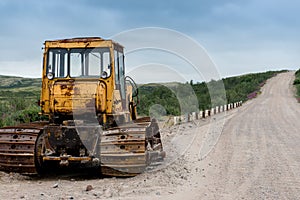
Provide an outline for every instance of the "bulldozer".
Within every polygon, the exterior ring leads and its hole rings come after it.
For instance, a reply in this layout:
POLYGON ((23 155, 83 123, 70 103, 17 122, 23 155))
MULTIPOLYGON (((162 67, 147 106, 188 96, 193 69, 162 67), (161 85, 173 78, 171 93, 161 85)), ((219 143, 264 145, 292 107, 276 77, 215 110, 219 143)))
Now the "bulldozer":
POLYGON ((124 47, 115 41, 98 37, 86 37, 82 38, 74 38, 45 41, 43 48, 43 63, 41 96, 38 103, 41 109, 40 115, 48 119, 14 126, 0 128, 0 170, 8 172, 15 172, 23 174, 42 174, 56 169, 81 168, 94 168, 103 175, 112 176, 134 176, 144 172, 149 165, 163 161, 166 153, 163 149, 159 127, 157 120, 149 117, 138 118, 137 112, 138 94, 138 87, 131 77, 125 76, 124 47))

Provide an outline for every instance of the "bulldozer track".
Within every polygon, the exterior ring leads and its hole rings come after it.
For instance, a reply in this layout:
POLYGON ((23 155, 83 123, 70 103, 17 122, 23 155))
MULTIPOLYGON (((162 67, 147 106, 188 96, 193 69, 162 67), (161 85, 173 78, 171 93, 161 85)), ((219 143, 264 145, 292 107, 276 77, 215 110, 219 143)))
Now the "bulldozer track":
MULTIPOLYGON (((97 150, 100 154, 96 153, 91 157, 86 157, 85 161, 92 161, 93 157, 100 160, 99 167, 102 174, 109 176, 134 176, 144 172, 146 168, 151 162, 156 161, 162 151, 162 148, 149 148, 149 137, 147 140, 147 129, 151 123, 149 122, 137 123, 132 123, 109 129, 104 131, 98 144, 97 150)), ((36 148, 40 135, 49 124, 45 122, 46 123, 32 123, 21 125, 14 127, 8 127, 0 128, 0 171, 15 172, 23 174, 38 174, 40 167, 48 167, 37 161, 40 154, 36 148)), ((79 161, 83 160, 83 157, 72 157, 68 158, 70 162, 78 160, 79 161)), ((56 157, 51 160, 60 160, 60 157, 56 157)), ((160 147, 161 143, 158 144, 160 147)))
POLYGON ((146 158, 145 139, 145 126, 140 126, 136 124, 132 124, 131 126, 120 127, 109 130, 105 132, 101 139, 100 149, 101 155, 101 172, 106 175, 115 176, 133 176, 137 174, 141 173, 145 170, 147 162, 146 158))
POLYGON ((41 130, 40 126, 33 126, 29 128, 25 126, 18 127, 12 127, 0 128, 0 170, 5 171, 12 172, 16 172, 26 174, 37 174, 35 163, 35 143, 38 136, 41 130))
POLYGON ((163 148, 162 150, 161 140, 159 144, 161 148, 155 149, 148 146, 147 142, 149 142, 146 135, 148 126, 152 123, 149 121, 144 121, 141 123, 134 123, 122 126, 105 131, 101 139, 100 149, 101 155, 101 168, 102 174, 106 175, 115 176, 134 176, 144 172, 149 164, 160 159, 162 155, 163 148))

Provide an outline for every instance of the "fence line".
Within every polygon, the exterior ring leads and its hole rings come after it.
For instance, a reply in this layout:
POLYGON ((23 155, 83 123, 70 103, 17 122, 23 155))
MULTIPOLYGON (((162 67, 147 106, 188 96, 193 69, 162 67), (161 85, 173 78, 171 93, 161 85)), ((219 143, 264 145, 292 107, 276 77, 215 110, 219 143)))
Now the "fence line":
POLYGON ((174 125, 182 123, 185 123, 200 119, 209 117, 214 115, 220 113, 242 106, 242 101, 239 102, 231 103, 219 106, 217 106, 213 108, 202 111, 204 110, 202 110, 198 112, 194 112, 185 114, 180 116, 174 116, 174 125))

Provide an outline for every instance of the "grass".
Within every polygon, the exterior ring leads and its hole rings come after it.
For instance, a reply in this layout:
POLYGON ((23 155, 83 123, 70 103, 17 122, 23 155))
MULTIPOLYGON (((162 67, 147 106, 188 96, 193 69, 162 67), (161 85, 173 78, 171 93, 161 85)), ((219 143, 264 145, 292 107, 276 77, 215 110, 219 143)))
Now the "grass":
POLYGON ((0 127, 5 126, 15 125, 21 123, 33 121, 38 119, 39 106, 37 104, 40 95, 41 85, 41 79, 27 78, 7 76, 0 76, 0 127))
POLYGON ((296 71, 295 74, 295 79, 293 85, 295 86, 296 90, 296 94, 295 94, 298 101, 300 104, 300 69, 296 71))

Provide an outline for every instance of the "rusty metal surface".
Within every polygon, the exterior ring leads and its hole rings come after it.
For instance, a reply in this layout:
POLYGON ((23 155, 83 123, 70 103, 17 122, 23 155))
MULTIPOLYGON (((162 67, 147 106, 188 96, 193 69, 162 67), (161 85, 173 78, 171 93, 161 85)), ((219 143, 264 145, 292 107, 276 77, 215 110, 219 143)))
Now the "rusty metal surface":
POLYGON ((117 128, 114 128, 103 132, 101 139, 100 149, 101 155, 101 173, 105 175, 114 176, 133 176, 141 173, 145 170, 146 166, 146 158, 145 139, 145 135, 146 127, 149 123, 146 125, 140 125, 132 123, 133 124, 124 125, 117 128))
POLYGON ((66 159, 64 160, 73 161, 92 161, 92 158, 90 157, 70 157, 72 156, 64 158, 62 157, 48 156, 44 156, 43 159, 45 161, 60 161, 66 159))
POLYGON ((54 103, 50 105, 55 112, 60 113, 74 113, 78 114, 81 112, 87 112, 87 110, 95 113, 95 94, 97 90, 99 83, 97 80, 75 81, 71 81, 65 80, 67 81, 57 81, 51 86, 51 90, 52 96, 50 96, 50 102, 54 103))
POLYGON ((153 139, 153 135, 147 133, 153 127, 153 122, 150 122, 150 118, 144 118, 134 121, 137 123, 132 123, 120 126, 103 132, 101 139, 100 149, 101 155, 101 170, 102 174, 112 176, 134 176, 138 174, 143 173, 147 166, 152 162, 157 159, 162 158, 162 154, 164 157, 164 152, 162 151, 162 145, 160 140, 156 146, 160 146, 161 148, 153 149, 154 146, 150 144, 153 139), (151 137, 147 137, 147 135, 151 135, 151 137))
POLYGON ((75 38, 62 39, 52 40, 48 40, 44 42, 47 43, 52 43, 57 45, 57 43, 61 43, 59 44, 66 43, 80 43, 97 42, 101 42, 103 43, 109 41, 113 42, 114 44, 123 48, 124 47, 120 44, 114 41, 109 40, 101 38, 102 37, 79 37, 75 38))
MULTIPOLYGON (((162 157, 163 153, 160 139, 155 137, 155 134, 149 134, 149 130, 156 130, 153 122, 151 122, 145 118, 137 123, 130 123, 114 128, 102 131, 100 143, 96 144, 99 147, 96 153, 92 153, 90 156, 86 155, 82 156, 77 155, 65 155, 69 157, 61 157, 63 154, 51 155, 44 154, 41 152, 37 153, 37 141, 41 134, 50 125, 46 123, 34 123, 23 125, 16 127, 8 127, 0 129, 0 170, 10 172, 17 172, 25 174, 33 174, 38 173, 38 169, 43 166, 43 161, 52 162, 62 161, 79 162, 85 162, 94 163, 100 167, 102 175, 115 176, 134 176, 138 174, 143 173, 146 168, 152 161, 162 157), (37 168, 37 157, 43 160, 37 168)), ((58 126, 70 129, 74 130, 74 126, 58 126)))
POLYGON ((63 43, 74 42, 85 42, 100 41, 105 41, 100 37, 80 37, 76 38, 63 39, 53 40, 49 40, 45 42, 59 42, 63 43))
POLYGON ((41 124, 32 124, 31 128, 26 128, 31 126, 29 125, 25 125, 18 127, 14 127, 0 128, 0 170, 4 171, 31 174, 37 173, 35 166, 35 143, 39 133, 41 129, 41 124))

